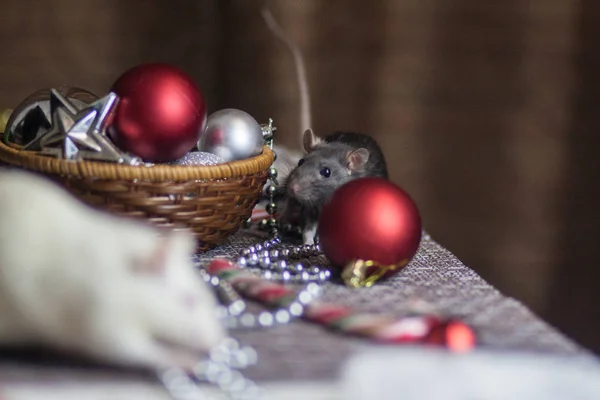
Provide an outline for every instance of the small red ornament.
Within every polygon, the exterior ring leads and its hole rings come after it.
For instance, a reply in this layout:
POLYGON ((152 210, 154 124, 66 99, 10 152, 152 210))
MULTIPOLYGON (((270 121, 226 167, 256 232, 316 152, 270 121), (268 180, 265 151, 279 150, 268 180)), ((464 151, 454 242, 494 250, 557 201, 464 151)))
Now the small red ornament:
POLYGON ((126 71, 112 86, 111 91, 119 96, 119 101, 110 127, 108 131, 114 143, 122 149, 151 162, 165 162, 180 158, 194 148, 205 126, 207 117, 205 101, 199 89, 191 78, 182 71, 168 64, 152 63, 137 66, 126 71))
POLYGON ((362 178, 349 182, 338 189, 324 206, 319 220, 318 235, 322 250, 334 266, 344 268, 342 276, 347 284, 355 287, 370 286, 377 280, 391 276, 407 265, 417 252, 421 238, 421 219, 419 211, 413 199, 402 189, 390 181, 382 178, 362 178))
POLYGON ((477 340, 476 334, 472 328, 464 322, 457 320, 452 320, 448 321, 445 321, 433 326, 427 336, 423 339, 423 343, 433 345, 440 345, 445 347, 454 352, 466 352, 471 350, 476 346, 477 340))

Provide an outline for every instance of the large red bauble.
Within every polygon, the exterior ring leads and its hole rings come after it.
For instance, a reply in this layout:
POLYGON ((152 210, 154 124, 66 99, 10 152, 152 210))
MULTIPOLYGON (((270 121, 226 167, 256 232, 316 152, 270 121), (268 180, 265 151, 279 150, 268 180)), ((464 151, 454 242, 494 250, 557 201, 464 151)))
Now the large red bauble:
POLYGON ((133 67, 119 77, 110 90, 119 96, 119 101, 108 132, 117 146, 147 161, 156 162, 167 162, 182 157, 195 146, 206 123, 206 106, 203 96, 191 77, 174 66, 161 63, 151 63, 133 67))
MULTIPOLYGON (((421 219, 419 211, 413 199, 400 187, 388 180, 381 178, 362 178, 349 182, 335 191, 332 197, 323 207, 319 221, 318 234, 322 250, 335 267, 343 267, 356 260, 373 261, 384 266, 399 265, 403 267, 413 258, 417 251, 421 240, 421 219)), ((398 268, 385 273, 385 278, 402 268, 398 268)))

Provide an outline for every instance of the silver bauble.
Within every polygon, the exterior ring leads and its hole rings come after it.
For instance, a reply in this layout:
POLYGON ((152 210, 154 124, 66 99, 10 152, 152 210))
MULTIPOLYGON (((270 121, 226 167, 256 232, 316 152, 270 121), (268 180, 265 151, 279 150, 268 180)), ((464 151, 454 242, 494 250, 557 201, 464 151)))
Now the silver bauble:
MULTIPOLYGON (((42 89, 33 93, 26 98, 13 110, 6 123, 4 130, 6 141, 21 145, 24 145, 50 129, 52 122, 52 116, 53 110, 51 98, 51 89, 42 89)), ((79 111, 100 98, 98 96, 86 90, 80 88, 63 86, 56 89, 60 95, 64 96, 69 102, 69 108, 73 111, 79 111)))
POLYGON ((220 164, 225 162, 222 158, 214 154, 205 152, 200 152, 194 151, 188 153, 182 157, 169 163, 169 164, 173 165, 192 166, 204 166, 220 164))
POLYGON ((262 151, 264 143, 262 130, 259 124, 252 116, 245 112, 237 109, 223 109, 208 115, 206 127, 198 142, 198 149, 203 152, 207 152, 212 153, 220 157, 227 162, 251 157, 259 155, 262 151))

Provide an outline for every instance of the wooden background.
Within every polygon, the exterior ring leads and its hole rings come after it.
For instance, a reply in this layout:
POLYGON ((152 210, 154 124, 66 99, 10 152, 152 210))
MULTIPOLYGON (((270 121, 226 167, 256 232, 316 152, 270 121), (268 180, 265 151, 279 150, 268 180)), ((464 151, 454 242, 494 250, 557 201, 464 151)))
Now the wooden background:
MULTIPOLYGON (((315 130, 320 133, 341 129, 369 132, 382 143, 394 181, 407 189, 419 203, 426 230, 501 291, 521 300, 560 329, 591 348, 600 351, 600 275, 600 223, 598 211, 599 88, 600 4, 597 0, 376 0, 275 0, 270 3, 275 16, 304 51, 311 90, 315 130)), ((298 97, 292 60, 286 49, 267 30, 259 14, 260 0, 60 0, 3 0, 0 12, 0 107, 12 107, 36 89, 68 84, 104 94, 121 72, 136 64, 152 61, 171 62, 191 74, 202 88, 211 111, 228 106, 246 110, 262 122, 273 116, 278 127, 278 142, 294 146, 298 143, 298 97)))

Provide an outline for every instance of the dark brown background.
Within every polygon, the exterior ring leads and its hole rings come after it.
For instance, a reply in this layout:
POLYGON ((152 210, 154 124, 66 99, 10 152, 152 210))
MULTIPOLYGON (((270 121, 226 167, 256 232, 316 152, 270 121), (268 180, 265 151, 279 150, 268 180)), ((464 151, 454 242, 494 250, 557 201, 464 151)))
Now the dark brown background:
MULTIPOLYGON (((394 181, 406 188, 419 203, 425 226, 434 237, 503 292, 517 298, 581 343, 600 351, 600 294, 598 290, 600 257, 600 224, 597 206, 599 169, 596 160, 598 145, 600 77, 600 3, 596 0, 452 0, 275 0, 270 3, 275 16, 304 51, 311 90, 315 130, 323 134, 338 128, 372 133, 382 143, 394 181)), ((55 0, 2 0, 0 12, 0 107, 12 107, 36 89, 67 84, 104 94, 121 72, 138 63, 157 61, 170 62, 191 74, 202 88, 211 111, 231 106, 249 111, 261 122, 274 117, 281 143, 295 146, 298 142, 298 97, 292 60, 286 49, 268 32, 258 12, 263 1, 245 0, 55 0)))

